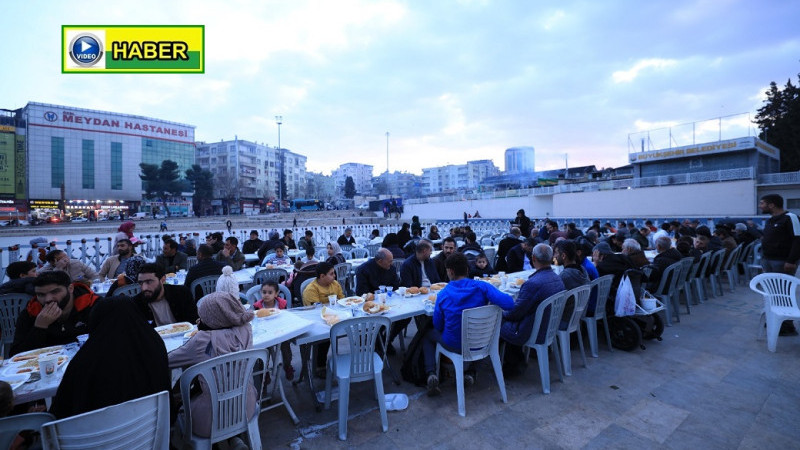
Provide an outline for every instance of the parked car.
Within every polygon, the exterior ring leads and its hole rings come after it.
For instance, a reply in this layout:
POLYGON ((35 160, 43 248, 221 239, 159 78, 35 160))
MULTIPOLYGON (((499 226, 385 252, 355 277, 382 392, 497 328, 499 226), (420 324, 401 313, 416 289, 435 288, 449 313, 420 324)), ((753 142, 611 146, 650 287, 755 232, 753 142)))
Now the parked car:
POLYGON ((71 219, 71 222, 78 223, 82 223, 90 221, 85 217, 75 217, 71 219))
POLYGON ((129 217, 133 220, 139 220, 146 219, 149 215, 149 213, 145 212, 138 212, 129 217))
POLYGON ((357 206, 357 209, 364 210, 368 210, 369 208, 369 203, 366 203, 366 202, 357 206))

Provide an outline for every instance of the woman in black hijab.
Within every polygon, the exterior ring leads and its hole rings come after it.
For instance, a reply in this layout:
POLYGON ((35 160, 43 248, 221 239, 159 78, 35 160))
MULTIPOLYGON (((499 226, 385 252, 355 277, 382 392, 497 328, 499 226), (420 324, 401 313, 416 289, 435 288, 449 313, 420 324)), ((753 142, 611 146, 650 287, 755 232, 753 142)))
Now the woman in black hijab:
POLYGON ((392 254, 394 258, 404 259, 405 255, 402 249, 399 245, 399 240, 397 234, 393 233, 388 233, 385 237, 382 243, 382 247, 388 249, 392 254))
POLYGON ((133 302, 126 298, 100 300, 94 305, 88 324, 89 338, 70 362, 54 398, 50 412, 60 419, 135 399, 170 389, 170 373, 164 341, 146 321, 133 302))

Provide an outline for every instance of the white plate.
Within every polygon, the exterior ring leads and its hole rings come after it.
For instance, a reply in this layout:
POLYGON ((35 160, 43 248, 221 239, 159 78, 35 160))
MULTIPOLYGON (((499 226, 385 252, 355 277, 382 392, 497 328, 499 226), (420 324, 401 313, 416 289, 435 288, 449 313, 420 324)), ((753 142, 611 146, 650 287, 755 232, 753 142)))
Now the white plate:
POLYGON ((32 360, 36 360, 40 356, 46 354, 58 354, 63 352, 64 347, 62 344, 57 346, 46 347, 25 352, 22 352, 6 360, 6 364, 11 364, 18 365, 27 361, 32 360))
MULTIPOLYGON (((30 374, 39 372, 38 359, 36 360, 31 360, 20 363, 5 365, 0 373, 0 375, 4 377, 22 374, 30 374)), ((57 368, 59 368, 68 362, 69 357, 65 355, 58 355, 59 360, 58 361, 57 368)))
POLYGON ((29 373, 22 373, 20 374, 15 374, 7 375, 3 376, 1 380, 6 382, 11 385, 12 390, 15 390, 21 386, 30 378, 31 374, 29 373))
POLYGON ((272 319, 278 316, 282 312, 280 309, 276 308, 265 308, 267 309, 271 309, 275 311, 273 314, 263 317, 259 317, 257 314, 255 317, 256 319, 265 320, 272 319))
POLYGON ((363 304, 366 301, 362 297, 358 296, 353 296, 349 297, 343 298, 337 301, 340 306, 347 307, 355 306, 363 304))
POLYGON ((326 307, 328 306, 323 306, 320 313, 321 318, 323 322, 329 325, 333 325, 324 319, 326 315, 333 315, 338 316, 339 320, 338 321, 344 320, 352 316, 348 311, 338 311, 332 308, 326 307))
POLYGON ((163 338, 167 338, 175 336, 181 336, 191 331, 196 326, 188 322, 177 322, 179 323, 170 324, 157 327, 155 329, 159 334, 163 338))

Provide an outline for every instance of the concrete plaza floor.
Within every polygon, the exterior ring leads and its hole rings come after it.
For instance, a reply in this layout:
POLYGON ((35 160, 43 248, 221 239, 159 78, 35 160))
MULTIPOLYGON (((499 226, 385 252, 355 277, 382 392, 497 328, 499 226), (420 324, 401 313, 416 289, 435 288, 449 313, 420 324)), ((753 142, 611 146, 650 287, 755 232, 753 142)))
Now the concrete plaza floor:
MULTIPOLYGON (((329 410, 315 412, 306 385, 287 385, 287 394, 301 422, 295 427, 283 408, 265 412, 259 417, 263 448, 485 448, 797 448, 800 444, 800 337, 780 337, 776 353, 767 352, 765 339, 755 339, 762 299, 742 284, 734 291, 692 307, 690 316, 682 306, 681 322, 665 329, 662 341, 646 341, 646 350, 609 352, 601 337, 599 358, 588 357, 588 368, 582 367, 578 350, 573 346, 572 356, 573 374, 560 383, 551 358, 551 394, 543 395, 537 364, 533 359, 524 375, 507 381, 508 403, 503 404, 489 364, 481 366, 476 384, 466 389, 466 418, 458 415, 454 381, 443 382, 441 397, 428 398, 423 389, 404 382, 396 386, 384 372, 385 393, 402 392, 410 396, 409 408, 399 412, 389 412, 389 432, 382 433, 371 381, 351 386, 348 441, 338 441, 336 401, 329 410)), ((400 357, 392 357, 391 362, 399 371, 400 357)), ((300 368, 296 349, 294 367, 300 368)), ((316 379, 317 386, 323 387, 323 380, 316 379)))

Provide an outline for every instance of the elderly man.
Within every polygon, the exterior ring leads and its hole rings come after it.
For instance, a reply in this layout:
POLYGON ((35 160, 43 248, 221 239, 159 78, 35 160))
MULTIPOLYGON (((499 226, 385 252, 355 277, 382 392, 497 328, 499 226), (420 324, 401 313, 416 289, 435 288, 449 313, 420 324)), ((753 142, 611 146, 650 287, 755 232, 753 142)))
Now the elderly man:
POLYGON ((522 234, 520 228, 516 227, 511 227, 510 232, 504 236, 504 238, 498 243, 497 258, 497 263, 495 269, 499 271, 506 271, 507 269, 505 257, 512 248, 520 243, 520 237, 522 234))
POLYGON ((128 261, 133 255, 133 245, 129 239, 120 239, 116 246, 117 252, 118 253, 107 258, 102 265, 98 275, 101 278, 112 278, 126 271, 128 261))
POLYGON ((197 250, 197 264, 188 270, 187 275, 184 281, 184 286, 190 287, 192 282, 202 277, 214 275, 221 275, 224 264, 221 263, 213 259, 213 251, 212 247, 206 244, 201 244, 197 250))
POLYGON ((658 288, 661 279, 661 275, 668 266, 680 261, 683 257, 679 251, 671 246, 672 243, 670 238, 663 236, 656 240, 656 248, 657 254, 653 260, 653 266, 657 267, 649 276, 648 290, 652 291, 658 288))
POLYGON ((222 250, 216 254, 215 259, 225 265, 231 266, 234 271, 240 270, 243 267, 245 260, 243 253, 238 249, 238 238, 231 236, 226 238, 224 246, 222 250))
MULTIPOLYGON (((465 255, 455 252, 446 261, 446 269, 451 282, 439 292, 433 314, 433 327, 427 331, 423 338, 423 354, 425 371, 428 375, 427 380, 428 395, 432 396, 440 394, 438 375, 434 372, 436 344, 440 344, 449 351, 461 354, 461 327, 463 310, 483 306, 489 303, 495 304, 504 310, 509 310, 514 306, 514 302, 510 295, 501 292, 491 284, 468 278, 469 266, 465 255)), ((464 382, 469 385, 475 382, 475 371, 470 367, 465 372, 464 382)))
POLYGON ((530 263, 531 259, 530 254, 536 242, 531 238, 527 238, 522 242, 511 248, 506 256, 506 272, 517 272, 530 269, 530 263))
POLYGON ((134 297, 133 301, 146 319, 155 327, 178 322, 196 323, 198 317, 197 306, 188 288, 181 285, 170 285, 165 283, 166 279, 165 272, 162 267, 157 264, 146 263, 142 266, 138 276, 138 282, 141 286, 142 291, 134 297))
POLYGON ((415 253, 408 257, 403 263, 401 267, 401 285, 408 287, 418 287, 429 286, 440 281, 434 264, 430 257, 432 250, 432 242, 422 239, 416 246, 415 253))
POLYGON ((46 257, 47 264, 39 270, 40 273, 45 271, 60 270, 69 274, 72 281, 83 281, 88 284, 98 276, 94 269, 76 259, 71 258, 62 250, 55 249, 49 252, 46 257))
POLYGON ((376 253, 375 256, 359 266, 356 271, 356 294, 361 295, 378 290, 380 286, 390 286, 395 289, 400 286, 400 280, 393 265, 393 257, 390 251, 384 248, 380 248, 376 253))
POLYGON ((337 243, 341 246, 346 245, 354 246, 356 243, 355 239, 352 235, 352 230, 350 227, 346 227, 343 235, 342 235, 337 239, 337 243))
POLYGON ((173 273, 187 269, 187 262, 188 258, 186 254, 178 250, 178 244, 173 240, 169 240, 164 243, 161 255, 157 255, 155 263, 161 267, 165 273, 173 273))
POLYGON ((448 236, 442 240, 442 251, 435 257, 433 259, 440 281, 448 281, 447 273, 445 263, 447 258, 456 251, 456 242, 452 237, 448 236))
MULTIPOLYGON (((513 306, 509 311, 504 312, 500 333, 502 338, 506 343, 505 358, 503 368, 503 372, 506 377, 514 377, 522 374, 527 365, 524 361, 522 347, 532 335, 536 312, 540 304, 549 297, 565 289, 562 279, 552 270, 550 265, 553 258, 552 248, 545 244, 537 244, 532 251, 532 263, 536 270, 521 287, 513 306)), ((550 311, 546 310, 542 317, 542 324, 548 324, 550 311)), ((544 326, 537 336, 537 342, 543 342, 545 338, 544 326)))
POLYGON ((634 264, 630 260, 627 255, 614 253, 607 243, 601 242, 593 247, 593 259, 599 275, 602 276, 610 274, 614 276, 612 283, 611 290, 609 298, 614 298, 622 276, 626 270, 635 268, 634 264))
POLYGON ((644 254, 638 242, 635 239, 629 238, 622 241, 622 254, 627 255, 636 268, 640 268, 650 264, 647 258, 644 254))
POLYGON ((250 238, 243 243, 242 253, 247 254, 253 254, 257 252, 259 248, 263 245, 264 241, 259 238, 259 234, 257 230, 252 230, 250 233, 250 238))

